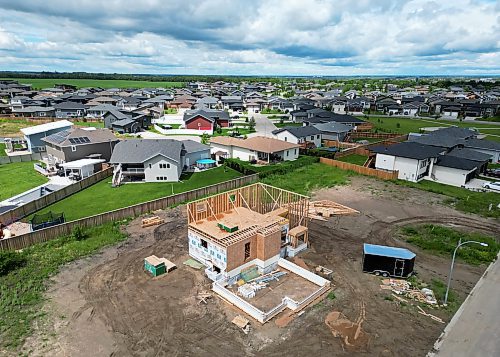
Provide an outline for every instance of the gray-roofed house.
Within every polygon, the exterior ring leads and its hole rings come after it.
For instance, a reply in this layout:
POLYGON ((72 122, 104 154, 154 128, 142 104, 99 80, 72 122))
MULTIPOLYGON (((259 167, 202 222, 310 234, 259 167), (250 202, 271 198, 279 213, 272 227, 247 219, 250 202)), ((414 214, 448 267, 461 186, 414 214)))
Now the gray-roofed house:
POLYGON ((312 126, 303 126, 299 127, 295 126, 289 126, 274 130, 272 133, 274 137, 280 140, 296 144, 299 144, 306 148, 315 147, 321 147, 322 139, 322 135, 321 131, 316 128, 312 126))
POLYGON ((472 150, 489 155, 491 157, 490 161, 493 163, 500 163, 500 143, 491 140, 471 138, 464 141, 463 146, 472 150))
MULTIPOLYGON (((431 179, 440 183, 461 187, 466 185, 471 180, 476 177, 478 173, 485 170, 487 163, 487 157, 485 161, 480 161, 469 159, 454 155, 459 155, 458 152, 438 156, 437 163, 434 164, 430 179, 431 179)), ((460 153, 470 157, 469 153, 460 153)))
POLYGON ((46 144, 46 148, 49 165, 59 164, 87 158, 102 159, 109 161, 114 147, 119 141, 109 129, 100 129, 90 130, 79 128, 70 128, 50 135, 42 139, 46 144))
POLYGON ((185 157, 185 166, 188 168, 195 167, 197 160, 210 159, 211 157, 210 150, 210 146, 202 144, 193 140, 183 140, 184 147, 186 152, 185 157))
POLYGON ((117 110, 112 109, 107 112, 103 117, 104 121, 104 126, 107 128, 122 134, 127 133, 134 133, 138 132, 142 129, 148 128, 151 122, 150 116, 145 114, 141 114, 132 112, 125 112, 117 110))
POLYGON ((432 172, 432 168, 440 154, 446 152, 446 149, 432 146, 424 145, 414 142, 405 142, 388 146, 377 146, 371 149, 372 152, 376 153, 375 168, 383 170, 394 171, 398 171, 398 178, 404 180, 415 182, 419 181, 432 172))
POLYGON ((181 141, 169 139, 132 139, 119 142, 114 149, 110 161, 115 167, 113 175, 113 185, 115 186, 124 181, 165 182, 178 182, 182 172, 184 170, 186 151, 184 143, 181 141))
POLYGON ((322 134, 322 139, 324 140, 343 141, 349 132, 353 130, 352 127, 341 123, 333 122, 326 123, 320 123, 312 124, 312 126, 319 130, 322 134))
POLYGON ((68 101, 54 104, 56 118, 77 118, 85 116, 86 112, 86 106, 80 103, 68 101))

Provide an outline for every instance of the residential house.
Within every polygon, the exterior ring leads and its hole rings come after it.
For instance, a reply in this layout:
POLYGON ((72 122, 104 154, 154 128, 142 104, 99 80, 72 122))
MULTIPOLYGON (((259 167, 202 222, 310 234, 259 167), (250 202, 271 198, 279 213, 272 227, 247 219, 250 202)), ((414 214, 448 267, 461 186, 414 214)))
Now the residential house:
POLYGON ((312 148, 321 147, 322 139, 322 132, 313 126, 306 126, 296 127, 290 126, 288 127, 280 128, 272 132, 274 136, 278 139, 283 141, 301 145, 304 148, 312 148))
POLYGON ((184 123, 186 129, 201 130, 211 132, 217 127, 226 128, 230 126, 230 120, 228 112, 220 110, 198 109, 199 110, 187 111, 185 112, 183 117, 184 123))
POLYGON ((321 132, 321 136, 323 140, 344 141, 349 132, 353 130, 352 126, 350 126, 340 123, 335 122, 331 121, 333 122, 319 123, 312 124, 312 126, 319 130, 321 132))
POLYGON ((221 105, 224 110, 243 111, 244 109, 243 100, 241 96, 221 96, 220 101, 221 105))
POLYGON ((197 166, 197 161, 211 158, 211 150, 209 145, 202 144, 193 140, 183 140, 182 143, 184 144, 185 152, 185 156, 184 163, 188 170, 189 169, 197 166))
POLYGON ((80 103, 71 102, 69 101, 54 104, 55 114, 56 118, 64 118, 62 119, 71 118, 77 118, 84 117, 86 113, 86 106, 80 103))
POLYGON ((376 153, 375 168, 378 169, 392 171, 398 171, 398 178, 404 180, 415 182, 419 181, 432 172, 432 167, 436 162, 440 154, 446 152, 445 148, 429 146, 413 142, 405 142, 388 146, 377 146, 371 149, 372 152, 376 153))
POLYGON ((73 124, 66 120, 61 120, 52 122, 35 126, 24 128, 21 129, 27 144, 27 148, 30 152, 34 153, 39 152, 44 152, 46 149, 46 143, 42 139, 46 137, 61 131, 70 129, 73 124))
POLYGON ((109 129, 100 129, 88 130, 91 128, 70 128, 47 136, 41 139, 46 144, 46 148, 49 165, 55 165, 87 158, 110 160, 113 149, 119 141, 109 129))
POLYGON ((245 161, 256 161, 258 160, 266 162, 277 161, 290 161, 298 159, 300 145, 272 138, 257 136, 246 139, 241 139, 230 137, 221 136, 217 137, 212 137, 210 141, 211 153, 217 157, 230 158, 236 158, 245 161))
POLYGON ((55 110, 53 107, 31 106, 25 106, 24 108, 20 109, 18 109, 12 113, 17 117, 29 117, 33 118, 54 117, 55 115, 55 110))
POLYGON ((127 133, 136 133, 144 129, 147 129, 151 124, 151 115, 139 113, 118 111, 113 109, 108 111, 103 117, 104 121, 104 126, 107 128, 122 134, 127 133))
POLYGON ((118 185, 125 181, 162 182, 178 182, 184 168, 186 151, 182 141, 167 139, 132 139, 130 140, 124 140, 115 145, 109 162, 115 165, 113 176, 113 186, 118 185))

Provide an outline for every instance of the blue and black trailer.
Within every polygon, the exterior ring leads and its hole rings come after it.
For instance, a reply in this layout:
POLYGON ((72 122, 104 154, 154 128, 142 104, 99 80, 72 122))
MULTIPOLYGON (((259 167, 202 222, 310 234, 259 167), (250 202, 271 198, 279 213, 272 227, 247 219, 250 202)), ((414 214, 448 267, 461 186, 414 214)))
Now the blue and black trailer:
POLYGON ((416 254, 407 249, 394 247, 370 244, 364 244, 363 261, 363 272, 370 273, 377 275, 387 276, 402 278, 407 278, 413 274, 415 258, 416 254))

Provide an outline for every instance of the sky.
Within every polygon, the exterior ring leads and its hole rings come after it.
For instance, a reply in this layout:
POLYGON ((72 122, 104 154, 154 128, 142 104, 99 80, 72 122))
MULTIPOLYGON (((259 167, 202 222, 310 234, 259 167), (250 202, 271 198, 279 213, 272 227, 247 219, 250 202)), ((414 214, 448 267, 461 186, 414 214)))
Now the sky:
POLYGON ((202 0, 0 0, 0 70, 37 71, 173 74, 295 75, 500 75, 500 1, 472 0, 202 0))

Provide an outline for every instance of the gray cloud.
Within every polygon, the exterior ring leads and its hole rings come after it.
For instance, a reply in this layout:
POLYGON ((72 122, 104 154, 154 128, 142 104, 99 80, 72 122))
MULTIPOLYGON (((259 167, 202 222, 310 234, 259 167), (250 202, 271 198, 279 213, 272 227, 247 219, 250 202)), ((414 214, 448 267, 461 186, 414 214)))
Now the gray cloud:
POLYGON ((481 68, 487 73, 498 73, 500 41, 500 17, 498 3, 478 0, 433 1, 425 0, 336 1, 318 0, 274 0, 264 1, 208 0, 176 1, 146 0, 142 1, 120 0, 99 1, 27 0, 14 1, 0 0, 0 66, 5 69, 20 70, 27 66, 41 70, 77 70, 98 71, 206 73, 279 74, 349 74, 349 70, 368 73, 384 73, 389 70, 401 73, 446 71, 471 68, 477 71, 481 68))

